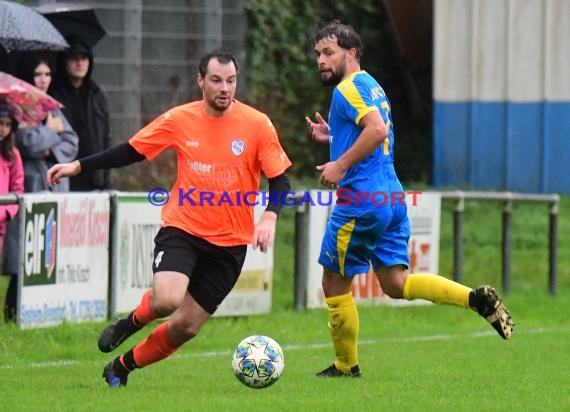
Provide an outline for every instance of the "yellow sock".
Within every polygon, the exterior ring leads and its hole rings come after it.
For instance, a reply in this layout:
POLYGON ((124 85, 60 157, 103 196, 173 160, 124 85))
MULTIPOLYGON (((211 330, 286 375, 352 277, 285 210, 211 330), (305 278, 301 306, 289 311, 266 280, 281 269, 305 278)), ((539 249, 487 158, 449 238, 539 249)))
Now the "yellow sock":
POLYGON ((332 338, 336 357, 335 367, 343 372, 348 373, 352 367, 358 364, 357 344, 359 329, 359 321, 358 314, 354 300, 350 292, 347 294, 324 299, 328 306, 329 316, 328 328, 332 338))
POLYGON ((410 274, 407 278, 404 287, 404 297, 408 300, 419 299, 423 299, 431 301, 435 303, 452 305, 467 308, 469 307, 469 294, 472 289, 443 277, 438 275, 421 273, 423 274, 410 274))

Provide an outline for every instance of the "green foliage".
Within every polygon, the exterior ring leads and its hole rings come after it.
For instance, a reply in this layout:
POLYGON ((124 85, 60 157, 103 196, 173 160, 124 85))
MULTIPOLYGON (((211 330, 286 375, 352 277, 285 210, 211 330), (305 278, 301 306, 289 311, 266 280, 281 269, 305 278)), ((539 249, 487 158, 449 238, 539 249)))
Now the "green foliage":
POLYGON ((251 103, 269 114, 278 129, 284 148, 293 160, 294 166, 291 171, 294 174, 313 173, 315 165, 326 161, 328 154, 328 147, 315 145, 309 139, 303 117, 326 108, 327 94, 320 84, 310 36, 316 24, 314 1, 277 0, 264 0, 262 1, 247 1, 245 6, 248 23, 246 38, 247 60, 248 65, 247 94, 251 103))
POLYGON ((250 103, 268 113, 276 125, 284 147, 294 163, 291 173, 297 176, 315 176, 314 166, 328 161, 328 147, 313 144, 308 137, 304 117, 311 116, 317 111, 327 118, 331 89, 325 88, 320 84, 313 47, 312 37, 320 22, 338 19, 353 26, 361 35, 364 47, 361 65, 381 83, 391 100, 393 117, 397 139, 397 151, 396 162, 405 166, 398 169, 404 181, 428 181, 430 166, 430 150, 429 125, 425 120, 418 122, 412 109, 409 105, 401 57, 395 47, 396 43, 390 19, 381 3, 376 0, 349 0, 345 1, 247 0, 245 4, 248 27, 246 34, 247 72, 247 95, 250 103))

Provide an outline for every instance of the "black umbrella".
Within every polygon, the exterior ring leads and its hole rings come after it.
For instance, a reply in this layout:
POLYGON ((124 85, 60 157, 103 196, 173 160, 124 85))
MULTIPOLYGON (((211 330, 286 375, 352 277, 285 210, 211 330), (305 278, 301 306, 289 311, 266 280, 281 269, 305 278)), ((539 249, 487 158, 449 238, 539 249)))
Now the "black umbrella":
POLYGON ((8 52, 16 50, 26 51, 45 50, 63 50, 69 47, 68 43, 56 29, 47 19, 32 8, 13 2, 0 0, 0 45, 8 52))
POLYGON ((93 9, 85 5, 70 3, 50 3, 34 8, 47 18, 60 32, 65 38, 78 40, 85 44, 91 48, 105 36, 106 32, 100 23, 93 9))

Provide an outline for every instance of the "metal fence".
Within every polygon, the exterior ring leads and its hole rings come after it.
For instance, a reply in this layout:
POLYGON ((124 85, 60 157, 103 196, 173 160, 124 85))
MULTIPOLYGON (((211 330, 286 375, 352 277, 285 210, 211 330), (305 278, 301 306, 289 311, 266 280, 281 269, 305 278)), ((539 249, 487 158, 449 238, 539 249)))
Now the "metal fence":
MULTIPOLYGON (((559 194, 526 194, 507 192, 476 192, 450 191, 441 193, 441 198, 456 201, 453 213, 453 279, 461 284, 463 276, 463 215, 465 208, 465 200, 501 201, 504 205, 502 211, 502 287, 505 294, 509 294, 511 290, 511 223, 512 203, 517 202, 537 202, 549 205, 548 246, 548 289, 550 294, 554 296, 557 292, 557 271, 558 219, 560 199, 559 194)), ((306 279, 306 268, 302 264, 308 260, 307 253, 308 249, 306 243, 308 226, 307 221, 307 209, 306 204, 296 208, 295 219, 295 277, 294 294, 295 308, 300 309, 305 306, 304 291, 306 279)), ((14 194, 0 195, 0 205, 18 203, 20 197, 14 194)), ((301 195, 297 195, 296 200, 300 201, 301 195)))
MULTIPOLYGON (((88 5, 94 9, 107 34, 94 48, 95 59, 93 77, 106 93, 109 101, 111 116, 111 131, 113 143, 123 142, 157 115, 176 105, 181 104, 199 95, 196 83, 196 76, 199 57, 205 52, 215 47, 223 47, 231 50, 241 63, 245 59, 245 27, 244 0, 102 0, 94 1, 74 0, 75 3, 88 5)), ((40 0, 25 2, 31 7, 59 1, 40 0)))
POLYGON ((504 205, 502 211, 502 287, 505 294, 510 293, 511 287, 511 215, 513 202, 534 202, 545 203, 549 205, 549 218, 548 237, 549 241, 548 276, 548 288, 551 295, 556 295, 557 289, 557 234, 560 197, 558 194, 527 194, 507 192, 482 192, 452 191, 450 192, 441 192, 442 199, 451 199, 456 201, 453 216, 453 272, 454 280, 461 283, 463 276, 463 213, 465 209, 465 200, 502 201, 504 205))
MULTIPOLYGON (((440 191, 442 200, 451 200, 456 202, 453 212, 453 280, 462 284, 463 278, 463 220, 466 200, 495 201, 503 202, 501 232, 502 236, 501 255, 502 279, 502 288, 505 295, 511 293, 511 247, 512 227, 511 222, 512 206, 514 202, 535 202, 544 203, 549 206, 548 245, 548 291, 553 297, 557 292, 557 261, 558 239, 558 219, 560 198, 559 194, 529 194, 506 192, 471 192, 459 191, 440 191)), ((309 260, 307 239, 309 227, 308 222, 308 207, 306 203, 301 203, 302 194, 297 194, 296 198, 298 206, 295 211, 295 255, 294 306, 296 310, 303 310, 306 306, 306 289, 308 269, 305 262, 309 260)))

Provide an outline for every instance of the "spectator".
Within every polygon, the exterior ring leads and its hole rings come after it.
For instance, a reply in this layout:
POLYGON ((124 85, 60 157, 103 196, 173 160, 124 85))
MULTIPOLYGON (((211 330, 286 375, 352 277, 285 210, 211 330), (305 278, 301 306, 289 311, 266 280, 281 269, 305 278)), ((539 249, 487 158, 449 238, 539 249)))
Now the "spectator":
MULTIPOLYGON (((83 43, 68 38, 71 46, 63 57, 61 65, 58 69, 58 75, 50 91, 51 95, 64 105, 63 112, 79 138, 79 148, 78 157, 84 157, 101 151, 110 147, 109 113, 107 100, 102 90, 91 78, 93 67, 93 55, 91 49, 83 43)), ((70 191, 78 191, 104 190, 111 188, 109 170, 96 170, 70 178, 70 191)))
MULTIPOLYGON (((23 193, 23 183, 24 175, 22 162, 20 154, 18 150, 15 146, 15 131, 18 127, 18 123, 12 112, 4 101, 0 99, 0 194, 6 194, 10 192, 23 193)), ((13 219, 17 214, 19 206, 16 203, 11 205, 0 205, 0 250, 3 249, 4 236, 6 232, 7 222, 13 219)), ((17 279, 14 275, 9 282, 4 310, 5 317, 6 321, 15 320, 15 304, 17 279)))
MULTIPOLYGON (((69 192, 69 179, 62 179, 59 184, 49 187, 47 181, 46 176, 48 168, 57 163, 74 161, 78 153, 78 137, 61 111, 57 110, 48 115, 42 124, 37 127, 20 128, 16 133, 16 144, 22 155, 25 176, 24 181, 25 192, 35 192, 49 190, 56 192, 69 192)), ((18 65, 18 73, 19 77, 47 93, 52 81, 52 71, 48 60, 34 54, 22 58, 18 65)))

